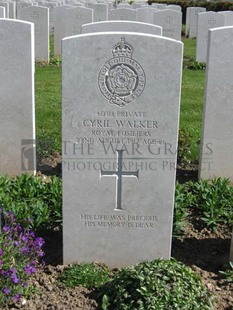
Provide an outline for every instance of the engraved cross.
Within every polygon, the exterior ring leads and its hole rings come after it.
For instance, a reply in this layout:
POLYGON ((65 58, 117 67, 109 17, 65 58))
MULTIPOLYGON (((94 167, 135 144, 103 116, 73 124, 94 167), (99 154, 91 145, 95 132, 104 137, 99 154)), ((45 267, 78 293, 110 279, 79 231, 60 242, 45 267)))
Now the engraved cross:
POLYGON ((172 22, 172 17, 168 16, 166 16, 165 20, 167 24, 171 24, 172 22))
POLYGON ((34 20, 39 18, 39 14, 35 12, 34 11, 31 15, 31 16, 34 20))
POLYGON ((139 170, 135 171, 124 171, 122 170, 123 158, 123 151, 125 150, 116 150, 117 154, 117 170, 115 171, 105 171, 101 169, 101 177, 104 176, 116 176, 117 180, 116 185, 116 203, 115 210, 123 210, 122 205, 121 207, 122 193, 122 176, 135 177, 139 178, 139 170))
POLYGON ((213 18, 212 18, 208 20, 208 24, 211 26, 213 26, 216 22, 217 21, 213 18))

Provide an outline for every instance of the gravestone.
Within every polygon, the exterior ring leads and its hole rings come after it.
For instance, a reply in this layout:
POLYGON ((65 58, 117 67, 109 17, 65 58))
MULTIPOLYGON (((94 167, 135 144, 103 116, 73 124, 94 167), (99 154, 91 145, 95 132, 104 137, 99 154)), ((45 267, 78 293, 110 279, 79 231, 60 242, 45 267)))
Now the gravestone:
POLYGON ((58 3, 54 2, 46 2, 41 6, 43 6, 49 9, 49 33, 52 34, 54 33, 54 13, 55 9, 58 5, 58 3))
POLYGON ((144 23, 135 22, 127 21, 108 21, 104 22, 86 24, 82 25, 82 29, 81 32, 82 34, 94 32, 105 32, 114 31, 133 32, 138 32, 151 34, 156 35, 162 35, 162 27, 150 24, 144 23))
POLYGON ((121 8, 117 9, 109 10, 108 16, 108 20, 121 20, 136 21, 137 17, 137 11, 132 9, 126 8, 121 8))
POLYGON ((54 55, 58 56, 61 55, 61 41, 65 36, 65 32, 66 14, 66 10, 75 6, 72 5, 62 5, 64 6, 59 6, 55 8, 54 13, 54 55))
POLYGON ((167 5, 166 9, 172 10, 180 12, 182 12, 181 6, 177 5, 167 5))
POLYGON ((208 11, 210 12, 200 13, 198 15, 198 24, 197 31, 196 52, 196 61, 201 62, 206 62, 207 51, 208 31, 208 30, 212 28, 223 27, 225 24, 225 17, 223 14, 219 14, 215 12, 212 12, 208 11))
POLYGON ((218 12, 218 14, 223 14, 225 18, 225 22, 224 26, 232 26, 233 24, 233 11, 220 11, 222 12, 218 12))
POLYGON ((0 4, 0 6, 5 8, 5 18, 9 18, 9 3, 7 2, 1 1, 0 4))
POLYGON ((93 13, 93 21, 95 22, 104 21, 108 20, 108 5, 103 3, 96 3, 98 4, 94 4, 92 5, 93 13))
POLYGON ((5 7, 0 6, 0 18, 5 18, 5 7))
POLYGON ((165 9, 166 10, 156 11, 154 13, 154 24, 162 27, 162 30, 163 36, 175 39, 176 40, 181 40, 181 35, 182 17, 182 13, 173 10, 169 10, 165 9))
POLYGON ((211 29, 209 31, 206 77, 205 96, 203 116, 202 139, 199 166, 199 178, 204 179, 213 179, 217 177, 223 177, 228 178, 233 182, 233 162, 232 158, 233 150, 233 137, 232 133, 233 115, 233 107, 232 103, 233 91, 233 74, 233 55, 232 51, 233 33, 233 27, 221 27, 223 28, 211 29))
POLYGON ((19 19, 20 19, 21 10, 26 7, 29 7, 33 5, 32 3, 28 2, 16 2, 16 18, 19 19))
POLYGON ((68 8, 65 13, 66 14, 65 21, 65 36, 69 36, 76 35, 81 33, 81 25, 93 22, 93 10, 88 8, 80 7, 75 7, 73 8, 68 8))
POLYGON ((18 21, 7 19, 0 19, 0 76, 0 94, 1 98, 0 105, 1 109, 0 118, 0 145, 1 149, 0 160, 0 173, 8 175, 18 175, 22 173, 35 173, 36 168, 35 151, 34 145, 35 133, 34 81, 34 46, 33 41, 34 35, 33 24, 26 22, 18 21))
POLYGON ((78 36, 63 39, 62 48, 63 84, 62 88, 63 100, 63 224, 64 264, 79 261, 100 261, 112 267, 124 266, 157 258, 170 259, 176 167, 176 156, 182 64, 182 43, 159 36, 128 32, 105 32, 78 36))
POLYGON ((154 24, 154 12, 158 10, 159 9, 153 8, 151 5, 148 9, 148 7, 145 8, 145 7, 137 9, 137 21, 141 22, 154 24))
POLYGON ((15 19, 16 17, 16 3, 14 2, 9 2, 9 18, 11 19, 15 19))
POLYGON ((186 26, 188 30, 186 33, 186 35, 190 38, 196 38, 197 36, 197 32, 198 14, 201 13, 202 13, 206 11, 206 8, 198 7, 190 7, 188 11, 188 15, 186 21, 186 26))
POLYGON ((49 62, 49 9, 45 7, 33 6, 27 8, 23 8, 21 11, 21 17, 20 19, 25 21, 32 22, 34 23, 35 43, 35 59, 38 60, 43 60, 47 62, 49 62))

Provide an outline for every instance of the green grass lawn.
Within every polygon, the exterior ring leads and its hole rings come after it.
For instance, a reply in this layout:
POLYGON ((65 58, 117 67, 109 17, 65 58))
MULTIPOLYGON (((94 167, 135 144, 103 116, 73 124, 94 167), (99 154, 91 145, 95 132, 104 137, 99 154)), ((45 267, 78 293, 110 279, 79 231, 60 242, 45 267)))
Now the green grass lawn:
MULTIPOLYGON (((37 65, 35 78, 36 84, 36 117, 37 139, 52 139, 52 150, 61 152, 61 66, 46 66, 38 67, 37 65)), ((205 75, 205 70, 185 70, 183 72, 182 84, 181 103, 180 126, 191 138, 191 147, 192 157, 194 160, 198 159, 198 144, 200 138, 204 91, 205 75)), ((196 40, 190 39, 183 39, 184 45, 184 57, 187 59, 195 59, 195 48, 196 40)))

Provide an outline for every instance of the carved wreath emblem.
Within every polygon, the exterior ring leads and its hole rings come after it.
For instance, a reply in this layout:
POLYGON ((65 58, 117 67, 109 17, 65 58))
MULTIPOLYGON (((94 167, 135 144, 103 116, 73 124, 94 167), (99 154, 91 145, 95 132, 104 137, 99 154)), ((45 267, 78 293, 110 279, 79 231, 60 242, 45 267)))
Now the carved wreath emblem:
POLYGON ((98 82, 99 88, 104 97, 112 104, 115 104, 121 107, 131 102, 142 94, 145 86, 145 74, 142 68, 138 62, 132 58, 133 50, 132 46, 130 44, 126 43, 123 37, 120 42, 115 45, 112 50, 113 57, 104 64, 100 70, 98 78, 98 82))

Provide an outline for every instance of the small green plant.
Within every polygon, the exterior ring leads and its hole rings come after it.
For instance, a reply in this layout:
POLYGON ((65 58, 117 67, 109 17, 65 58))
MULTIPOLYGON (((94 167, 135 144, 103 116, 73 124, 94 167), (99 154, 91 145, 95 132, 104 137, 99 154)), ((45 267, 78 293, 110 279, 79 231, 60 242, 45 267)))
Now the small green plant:
POLYGON ((41 248, 44 244, 44 239, 35 236, 34 232, 28 229, 23 229, 16 221, 14 214, 10 212, 4 212, 4 225, 0 234, 0 305, 2 306, 13 302, 17 302, 24 297, 29 297, 36 290, 28 284, 28 278, 43 266, 40 261, 44 254, 41 248))
POLYGON ((104 283, 110 280, 110 270, 106 267, 99 266, 93 263, 83 263, 79 264, 75 264, 71 266, 63 272, 59 278, 59 281, 63 283, 65 286, 74 288, 72 287, 80 286, 80 285, 89 289, 97 288, 104 283))
POLYGON ((193 137, 187 130, 181 129, 179 131, 178 150, 177 160, 179 165, 181 166, 190 164, 193 159, 192 148, 193 141, 193 137))
POLYGON ((201 219, 210 229, 215 230, 219 224, 226 224, 232 227, 233 221, 233 188, 230 184, 230 181, 227 179, 221 178, 217 178, 210 181, 206 180, 202 180, 198 182, 189 182, 187 186, 189 187, 189 191, 195 196, 194 206, 199 212, 201 219))
POLYGON ((62 220, 62 198, 61 179, 54 177, 49 178, 37 177, 25 174, 14 178, 0 176, 0 203, 4 208, 5 211, 10 211, 14 213, 17 220, 22 226, 30 228, 37 231, 40 230, 49 229, 60 224, 62 220))
POLYGON ((220 275, 221 274, 226 278, 227 282, 232 282, 233 284, 233 262, 230 262, 229 265, 229 269, 228 269, 224 271, 220 271, 220 275))
POLYGON ((205 288, 201 281, 199 275, 195 274, 192 270, 176 260, 173 259, 169 261, 163 260, 157 260, 150 262, 144 262, 135 266, 124 268, 115 274, 113 280, 106 284, 101 288, 102 294, 102 308, 105 310, 133 310, 137 309, 144 310, 162 310, 166 309, 179 310, 181 309, 186 310, 192 309, 205 310, 212 309, 214 298, 205 288))
POLYGON ((193 204, 194 200, 194 197, 192 193, 190 193, 185 185, 182 185, 177 182, 176 184, 175 197, 174 213, 173 220, 173 237, 179 236, 179 235, 183 234, 185 230, 185 226, 188 222, 187 219, 189 207, 193 204))
POLYGON ((205 70, 206 68, 206 63, 204 62, 199 62, 195 61, 192 57, 184 57, 183 65, 183 69, 190 70, 195 70, 193 71, 201 70, 205 70))

